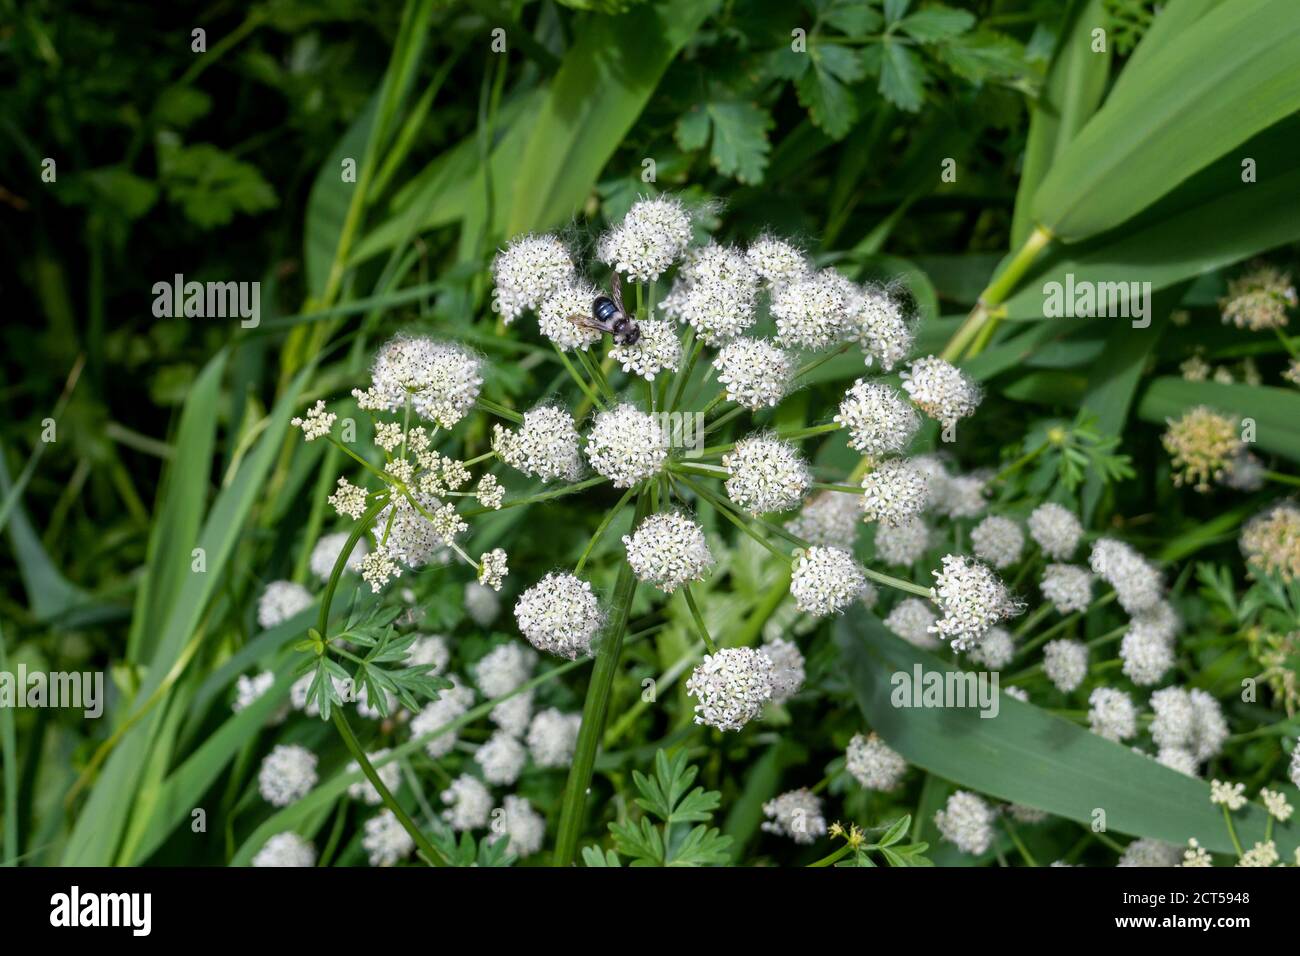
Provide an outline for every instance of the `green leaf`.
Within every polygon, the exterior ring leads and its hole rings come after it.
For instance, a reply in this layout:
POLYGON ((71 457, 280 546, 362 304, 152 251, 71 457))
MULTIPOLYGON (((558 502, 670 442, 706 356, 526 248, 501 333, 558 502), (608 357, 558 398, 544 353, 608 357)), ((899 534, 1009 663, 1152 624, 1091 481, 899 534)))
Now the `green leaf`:
POLYGON ((968 31, 976 23, 976 18, 970 12, 941 5, 934 5, 910 14, 898 23, 898 28, 920 43, 937 43, 952 39, 968 31))
POLYGON ((910 112, 918 112, 923 102, 925 70, 918 56, 902 43, 887 38, 882 41, 882 55, 879 88, 881 95, 901 109, 910 112))
MULTIPOLYGON (((1153 759, 1002 693, 996 718, 984 718, 976 708, 935 707, 901 708, 892 705, 893 674, 912 674, 915 668, 943 674, 953 668, 936 656, 911 645, 889 632, 875 616, 862 611, 838 619, 835 638, 840 658, 866 722, 912 765, 994 798, 1031 807, 1091 827, 1097 810, 1104 810, 1107 830, 1182 844, 1193 836, 1212 853, 1234 851, 1219 808, 1210 803, 1208 783, 1162 766, 1153 759)), ((1246 846, 1263 839, 1266 813, 1252 805, 1233 816, 1239 837, 1246 846)), ((1293 824, 1276 827, 1273 834, 1283 858, 1289 858, 1300 840, 1300 828, 1293 824)))
POLYGON ((911 0, 884 0, 884 12, 885 20, 891 24, 897 23, 905 14, 910 4, 911 0))
POLYGON ((694 106, 678 120, 675 133, 678 144, 685 150, 698 150, 711 140, 710 163, 723 175, 732 176, 742 183, 753 184, 761 182, 767 165, 770 148, 767 132, 774 124, 770 113, 752 103, 733 101, 714 101, 694 106))
POLYGON ((960 37, 938 48, 939 56, 960 76, 972 82, 981 83, 993 79, 1015 77, 1027 72, 1027 68, 1023 45, 1011 37, 993 31, 981 30, 960 37))
POLYGON ((253 214, 276 207, 277 201, 274 190, 255 167, 210 144, 180 145, 173 134, 159 134, 158 151, 159 177, 168 199, 180 207, 184 215, 200 229, 209 229, 229 224, 238 213, 253 214))
POLYGON ((858 117, 857 104, 848 86, 862 79, 865 71, 862 62, 855 52, 842 46, 822 43, 813 43, 809 48, 808 55, 812 68, 803 73, 796 81, 796 90, 800 103, 808 110, 812 121, 828 135, 835 139, 844 138, 858 117))
POLYGON ((863 37, 880 29, 884 22, 881 12, 871 5, 870 0, 833 0, 830 6, 820 12, 820 21, 852 37, 863 37))
POLYGON ((1205 166, 1300 107, 1300 23, 1292 0, 1239 0, 1216 7, 1163 46, 1160 51, 1132 65, 1104 105, 1057 160, 1034 198, 1033 219, 1064 241, 1075 242, 1114 227, 1151 205, 1205 166))
POLYGON ((1196 405, 1206 405, 1218 411, 1252 419, 1256 425, 1256 439, 1259 447, 1295 462, 1300 462, 1300 392, 1290 388, 1208 382, 1190 382, 1178 377, 1159 377, 1152 382, 1143 395, 1138 407, 1138 414, 1143 420, 1163 426, 1168 419, 1176 418, 1196 405))

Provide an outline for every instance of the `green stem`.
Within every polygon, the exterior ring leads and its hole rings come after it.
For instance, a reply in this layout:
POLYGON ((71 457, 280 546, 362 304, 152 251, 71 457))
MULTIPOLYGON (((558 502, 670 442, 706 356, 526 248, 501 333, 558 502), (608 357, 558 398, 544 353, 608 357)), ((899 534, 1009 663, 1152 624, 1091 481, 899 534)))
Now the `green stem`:
POLYGON ((1033 867, 1039 866, 1021 839, 1016 829, 1010 820, 1004 817, 1003 822, 1010 837, 1017 850, 1028 866, 1033 867))
POLYGON ((682 589, 683 595, 699 633, 709 653, 716 654, 718 649, 710 636, 702 615, 694 599, 688 584, 683 584, 682 589))
POLYGON ((788 562, 790 557, 760 534, 745 520, 737 515, 718 498, 683 474, 679 475, 682 482, 699 496, 711 504, 715 510, 745 533, 772 553, 788 562))
POLYGON ((622 509, 637 490, 635 485, 627 489, 627 490, 611 510, 607 512, 591 537, 586 547, 582 553, 576 565, 574 575, 580 575, 595 546, 603 536, 615 517, 620 513, 622 509))
POLYGON ((796 382, 801 378, 832 359, 844 354, 855 343, 851 341, 843 344, 837 348, 822 354, 806 363, 796 371, 794 378, 796 382))
POLYGON ((812 863, 808 864, 808 868, 813 868, 828 867, 847 856, 854 851, 853 845, 847 842, 845 844, 830 854, 812 863))
MULTIPOLYGON (((637 582, 630 565, 622 562, 614 590, 610 626, 596 653, 595 663, 590 678, 572 764, 563 796, 553 866, 570 866, 574 860, 583 823, 585 805, 595 760, 605 723, 612 684, 618 668, 628 620, 637 582)), ((637 498, 634 526, 644 517, 649 501, 648 495, 643 492, 637 498)))
POLYGON ((1237 834, 1235 828, 1231 815, 1226 805, 1221 805, 1223 816, 1233 845, 1239 858, 1244 855, 1244 851, 1237 834))
POLYGON ((469 509, 461 513, 462 518, 466 518, 514 507, 528 505, 572 494, 603 483, 608 479, 602 476, 594 476, 579 482, 570 484, 548 491, 504 502, 499 509, 492 509, 484 507, 469 509))
POLYGON ((523 415, 505 406, 480 396, 477 401, 479 407, 489 412, 507 420, 515 424, 522 424, 524 420, 523 415))
POLYGON ((979 336, 986 343, 989 335, 980 336, 987 324, 995 326, 999 318, 996 311, 1018 284, 1052 238, 1051 231, 1041 225, 1036 227, 1006 267, 981 295, 977 304, 968 317, 945 347, 940 357, 950 362, 957 362, 970 344, 979 336))
POLYGON ((1268 470, 1264 470, 1262 473, 1265 478, 1278 483, 1293 486, 1300 486, 1300 477, 1285 474, 1268 470))
POLYGON ((702 342, 696 340, 693 327, 688 331, 684 345, 684 352, 688 357, 680 372, 675 375, 664 411, 672 412, 676 410, 687 382, 692 372, 703 346, 702 342))

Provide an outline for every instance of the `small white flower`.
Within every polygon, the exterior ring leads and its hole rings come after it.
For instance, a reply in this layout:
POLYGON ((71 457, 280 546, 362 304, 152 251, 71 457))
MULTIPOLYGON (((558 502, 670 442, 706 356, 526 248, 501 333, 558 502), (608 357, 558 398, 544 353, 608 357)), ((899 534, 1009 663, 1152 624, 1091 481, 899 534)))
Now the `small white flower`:
POLYGON ((493 803, 491 794, 481 781, 468 774, 460 774, 440 796, 442 802, 449 806, 442 813, 443 818, 454 831, 460 832, 485 827, 488 822, 493 803))
POLYGON ((654 281, 684 253, 692 237, 691 219, 678 199, 669 196, 641 199, 633 205, 621 223, 601 238, 597 251, 598 259, 634 281, 654 281))
POLYGON ((731 500, 748 513, 755 515, 789 510, 797 506, 806 494, 812 480, 808 467, 793 444, 769 436, 757 435, 742 439, 720 460, 730 475, 725 483, 726 492, 731 500))
POLYGON ((806 676, 804 655, 793 641, 780 638, 774 638, 765 642, 760 649, 772 663, 773 702, 779 704, 791 698, 802 689, 806 676))
POLYGON ((1073 692, 1082 682, 1087 673, 1088 651, 1087 646, 1080 641, 1068 639, 1059 639, 1049 642, 1044 648, 1044 658, 1043 665, 1045 674, 1058 689, 1065 693, 1073 692))
POLYGON ((521 737, 527 730, 532 713, 534 693, 531 689, 506 698, 494 706, 489 715, 489 719, 503 731, 516 738, 521 737))
POLYGON ((499 614, 500 610, 500 601, 495 592, 491 589, 475 581, 465 583, 463 601, 465 608, 471 619, 480 627, 487 627, 493 623, 499 614))
POLYGON ((931 496, 931 503, 936 512, 950 518, 964 518, 977 516, 986 506, 985 494, 989 483, 986 474, 974 473, 967 475, 958 475, 946 476, 938 482, 931 496))
POLYGON ((1125 849, 1116 867, 1153 867, 1158 868, 1177 867, 1182 858, 1182 851, 1179 846, 1148 838, 1133 840, 1125 849))
MULTIPOLYGON (((380 780, 391 793, 398 788, 400 781, 400 766, 396 760, 390 761, 380 766, 375 765, 389 754, 389 748, 383 748, 367 755, 380 780)), ((369 805, 375 806, 384 802, 379 792, 366 776, 362 775, 359 780, 349 784, 347 792, 350 798, 363 801, 369 805)), ((360 764, 356 761, 350 761, 347 767, 347 773, 360 773, 360 764)))
POLYGON ((893 525, 881 524, 877 526, 874 539, 876 557, 889 564, 908 566, 921 559, 929 549, 930 537, 930 529, 922 518, 914 517, 893 525))
POLYGON ((508 786, 514 784, 526 763, 527 752, 523 744, 506 732, 498 730, 475 751, 474 759, 482 769, 484 778, 488 783, 508 786))
POLYGON ((380 348, 372 368, 372 387, 367 391, 353 390, 360 406, 365 410, 403 412, 409 402, 416 414, 445 428, 453 428, 475 404, 482 384, 481 360, 469 349, 457 343, 441 342, 428 338, 399 335, 380 348))
POLYGON ((1141 617, 1134 617, 1121 642, 1119 655, 1123 663, 1122 672, 1139 686, 1151 686, 1159 682, 1175 664, 1175 650, 1173 640, 1143 621, 1141 617))
POLYGON ((494 475, 489 473, 482 476, 476 487, 475 496, 482 507, 496 510, 500 510, 504 497, 505 489, 494 475))
POLYGON ((401 576, 401 568, 386 548, 379 547, 374 551, 366 555, 361 563, 361 573, 364 581, 371 586, 372 592, 379 593, 389 580, 401 576))
POLYGON ((934 356, 928 356, 913 361, 901 375, 903 386, 916 406, 932 418, 946 426, 955 425, 957 421, 974 413, 980 401, 980 390, 963 372, 947 361, 934 356))
POLYGON ((873 458, 878 458, 888 453, 902 451, 909 445, 919 426, 920 422, 915 410, 900 398, 892 388, 881 383, 858 379, 846 393, 834 420, 849 430, 849 444, 853 449, 873 458))
POLYGON ((524 858, 538 852, 544 841, 546 825, 545 818, 535 811, 528 799, 515 795, 507 795, 502 806, 493 815, 493 832, 505 835, 508 839, 507 850, 517 858, 524 858))
POLYGON ((1091 603, 1093 577, 1084 567, 1066 564, 1048 564, 1044 570, 1040 585, 1043 596, 1053 604, 1060 614, 1085 611, 1091 603))
POLYGON ((821 617, 837 612, 859 597, 866 585, 866 579, 862 569, 849 553, 839 549, 814 546, 796 555, 793 565, 790 589, 799 610, 821 617))
POLYGON ((974 855, 984 854, 992 844, 995 813, 988 803, 980 797, 967 791, 958 790, 948 798, 945 808, 935 813, 935 823, 943 838, 957 846, 963 852, 974 855))
POLYGON ((981 521, 971 532, 971 544, 975 555, 998 569, 1004 569, 1017 561, 1024 547, 1024 536, 1018 524, 1006 517, 991 515, 981 521))
POLYGON ((438 635, 418 635, 408 648, 405 660, 405 666, 412 667, 428 665, 430 669, 426 672, 431 675, 439 675, 445 670, 450 660, 451 652, 445 637, 438 635))
POLYGON ((290 831, 276 834, 269 838, 258 853, 251 859, 251 866, 262 868, 307 868, 315 866, 317 855, 312 843, 304 839, 296 833, 290 831))
POLYGON ((408 856, 415 848, 414 840, 390 810, 385 809, 376 815, 368 819, 363 826, 362 847, 366 850, 369 864, 373 867, 384 867, 391 866, 408 856))
POLYGON ((1282 792, 1265 788, 1260 791, 1260 798, 1268 813, 1279 822, 1285 823, 1293 815, 1293 807, 1282 792))
POLYGON ((773 289, 770 310, 777 327, 777 339, 782 345, 822 351, 842 341, 847 337, 850 327, 850 306, 857 296, 857 291, 852 282, 833 269, 825 269, 773 289))
POLYGON ((604 333, 598 329, 574 321, 574 317, 590 318, 594 301, 600 293, 592 286, 584 283, 576 283, 553 290, 542 302, 538 312, 538 324, 540 332, 563 351, 586 350, 601 341, 604 333))
POLYGON ((326 411, 324 400, 319 400, 307 412, 306 418, 296 417, 291 419, 290 424, 303 430, 304 440, 309 442, 317 438, 329 435, 337 416, 333 413, 326 411))
POLYGON ((1181 867, 1212 867, 1213 863, 1210 854, 1201 846, 1194 837, 1188 840, 1188 848, 1184 853, 1181 867))
POLYGON ((1151 608, 1160 600, 1162 587, 1160 573, 1129 545, 1114 539, 1102 538, 1095 542, 1089 559, 1093 571, 1116 591, 1119 602, 1126 612, 1132 615, 1151 608))
POLYGON ((525 474, 537 477, 546 482, 561 478, 574 482, 581 476, 582 466, 579 450, 580 439, 570 413, 556 406, 542 405, 525 413, 523 424, 518 431, 511 431, 499 424, 494 426, 493 449, 502 460, 525 474))
POLYGON ((270 671, 263 671, 253 676, 241 675, 236 680, 236 696, 232 704, 232 711, 237 713, 249 706, 264 695, 274 685, 275 679, 274 673, 270 671))
POLYGON ((1135 735, 1137 731, 1137 710, 1130 696, 1122 690, 1105 687, 1096 687, 1089 696, 1089 719, 1092 732, 1108 739, 1116 741, 1123 741, 1135 735))
POLYGON ((669 450, 669 437, 660 426, 657 418, 626 403, 597 415, 587 441, 586 454, 593 468, 619 488, 626 488, 658 474, 662 469, 669 450))
POLYGON ((685 684, 688 695, 695 698, 695 723, 708 725, 724 731, 730 730, 739 731, 744 725, 760 716, 763 707, 773 696, 773 665, 768 657, 754 648, 722 648, 715 654, 706 655, 685 684))
MULTIPOLYGON (((321 536, 314 547, 309 561, 311 573, 322 582, 328 579, 350 535, 347 531, 321 536)), ((345 571, 357 573, 369 549, 364 538, 360 538, 356 543, 344 566, 345 571)))
POLYGON ((521 595, 515 607, 515 615, 520 631, 529 642, 539 650, 572 660, 590 653, 591 644, 603 625, 604 619, 600 605, 589 583, 567 573, 551 572, 521 595))
MULTIPOLYGON (((494 305, 508 325, 526 309, 534 309, 553 291, 571 284, 575 278, 575 268, 567 249, 559 239, 551 235, 525 235, 514 238, 495 258, 492 269, 495 287, 494 305)), ((591 300, 587 300, 586 309, 590 310, 591 300)))
POLYGON ((699 341, 713 345, 722 343, 740 334, 752 325, 757 317, 758 275, 740 250, 711 243, 689 255, 663 305, 666 314, 692 326, 699 341))
POLYGON ((268 583, 259 598, 257 615, 259 626, 268 629, 286 622, 310 606, 314 600, 310 592, 300 584, 285 580, 268 583))
POLYGON ((649 319, 638 323, 640 334, 635 344, 614 344, 609 351, 610 357, 620 363, 624 372, 634 374, 652 382, 662 370, 677 371, 680 366, 682 355, 681 343, 674 323, 664 320, 649 319))
POLYGON ((663 592, 672 593, 685 583, 702 580, 714 563, 702 527, 682 514, 667 512, 646 517, 633 533, 623 537, 628 562, 639 580, 652 584, 663 592))
POLYGON ((511 693, 530 678, 537 663, 537 655, 533 650, 515 642, 500 644, 479 660, 474 669, 474 675, 480 691, 488 698, 496 698, 511 693))
POLYGON ((1213 804, 1225 806, 1230 811, 1234 812, 1244 807, 1248 801, 1244 794, 1245 785, 1241 782, 1236 783, 1226 782, 1215 779, 1211 781, 1211 800, 1213 804))
MULTIPOLYGON (((473 690, 460 684, 459 679, 452 675, 447 675, 456 685, 451 689, 439 692, 439 698, 427 704, 410 722, 410 731, 413 739, 417 739, 442 728, 461 717, 473 705, 475 697, 473 690)), ((459 736, 453 731, 444 731, 425 742, 425 750, 432 759, 439 759, 454 749, 459 736)))
POLYGON ((769 236, 763 236, 750 245, 745 254, 755 272, 761 277, 769 288, 785 285, 805 277, 812 271, 806 258, 801 251, 786 241, 769 236))
POLYGON ((763 812, 768 819, 762 823, 761 829, 766 832, 788 837, 798 844, 811 844, 827 833, 827 825, 823 812, 821 798, 805 787, 786 792, 763 804, 763 812))
POLYGON ((853 549, 860 524, 860 506, 856 495, 828 490, 819 493, 806 502, 798 515, 786 523, 786 528, 794 535, 814 545, 839 548, 848 551, 853 549))
POLYGON ((338 478, 336 492, 326 500, 340 515, 358 519, 365 513, 367 494, 365 489, 351 484, 346 478, 338 478))
POLYGON ((888 525, 897 525, 918 517, 928 502, 928 479, 925 470, 910 459, 899 458, 882 461, 862 479, 862 508, 865 521, 876 521, 888 525))
POLYGON ((792 386, 795 369, 794 356, 764 339, 737 337, 722 345, 713 362, 719 382, 725 387, 727 399, 752 410, 776 405, 788 394, 792 386))
POLYGON ((305 796, 317 782, 317 756, 304 747, 297 745, 278 745, 263 759, 258 776, 259 792, 265 800, 274 806, 283 807, 295 802, 305 796))
POLYGON ((1047 557, 1060 561, 1069 559, 1077 547, 1083 533, 1082 526, 1075 514, 1059 504, 1049 502, 1039 505, 1030 515, 1028 521, 1030 535, 1047 557))
POLYGON ((933 632, 938 617, 926 602, 918 598, 906 598, 898 603, 883 620, 884 626, 909 643, 924 649, 937 649, 941 644, 933 632))
POLYGON ((1240 867, 1271 867, 1278 864, 1281 858, 1275 843, 1271 840, 1264 842, 1256 842, 1253 847, 1245 852, 1237 864, 1240 867))
POLYGON ((363 572, 378 555, 383 554, 389 559, 398 561, 413 569, 436 563, 444 563, 447 544, 451 537, 466 530, 468 526, 456 513, 453 505, 445 505, 431 496, 416 492, 415 496, 419 509, 404 495, 389 501, 381 510, 371 530, 376 542, 376 550, 363 561, 363 572))
POLYGON ((931 598, 943 612, 943 617, 930 628, 942 638, 949 640, 954 650, 961 651, 976 645, 989 628, 1017 612, 1020 608, 1011 598, 1004 584, 988 567, 965 556, 947 555, 942 560, 942 569, 934 574, 935 583, 931 590, 931 598))
POLYGON ((1194 754, 1182 747, 1164 746, 1159 748, 1156 759, 1161 765, 1177 771, 1189 777, 1197 777, 1199 773, 1199 765, 1194 754))
POLYGON ((581 721, 581 715, 576 713, 566 714, 555 708, 549 708, 536 713, 527 732, 526 742, 533 761, 538 767, 551 768, 567 766, 571 762, 581 721))
POLYGON ((888 291, 877 288, 867 288, 850 303, 849 325, 855 330, 858 340, 867 353, 867 365, 875 360, 883 371, 890 371, 910 354, 914 343, 914 335, 900 304, 888 291))
POLYGON ((970 660, 991 670, 1000 671, 1010 663, 1015 653, 1015 641, 1010 632, 998 625, 988 629, 979 643, 970 652, 970 660))
POLYGON ((872 791, 889 792, 898 788, 907 769, 906 761, 873 732, 868 737, 858 733, 851 739, 846 752, 846 770, 865 788, 872 791))
POLYGON ((508 573, 507 560, 507 553, 502 549, 498 548, 482 554, 480 558, 480 567, 478 577, 479 583, 499 592, 508 573))

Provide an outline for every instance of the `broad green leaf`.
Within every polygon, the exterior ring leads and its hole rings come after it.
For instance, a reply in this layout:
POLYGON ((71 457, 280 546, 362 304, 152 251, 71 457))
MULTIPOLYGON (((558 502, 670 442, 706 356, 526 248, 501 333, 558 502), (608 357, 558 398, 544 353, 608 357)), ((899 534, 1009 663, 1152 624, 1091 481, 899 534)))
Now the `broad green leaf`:
POLYGON ((344 226, 352 197, 357 187, 355 176, 360 176, 361 166, 375 117, 378 99, 377 94, 353 122, 319 170, 308 196, 303 233, 303 253, 308 291, 318 298, 324 291, 344 226), (343 164, 346 159, 355 164, 354 176, 346 181, 343 175, 343 164))
POLYGON ((800 103, 808 110, 813 122, 832 138, 839 139, 846 135, 858 117, 857 106, 849 86, 862 79, 864 72, 863 64, 856 52, 842 46, 815 42, 809 46, 807 59, 811 61, 811 68, 802 73, 796 81, 796 90, 800 103))
POLYGON ((1155 379, 1143 394, 1138 407, 1138 415, 1145 421, 1161 425, 1198 405, 1206 405, 1217 411, 1255 420, 1256 428, 1256 441, 1259 447, 1295 462, 1300 462, 1300 392, 1290 388, 1208 382, 1190 382, 1178 377, 1165 376, 1155 379))
POLYGON ((909 48, 900 42, 886 38, 882 42, 882 54, 879 87, 880 94, 901 109, 910 112, 918 112, 923 102, 925 71, 917 55, 909 48))
POLYGON ((1013 77, 1022 74, 1026 69, 1023 45, 1013 38, 993 31, 982 30, 963 35, 937 48, 939 55, 957 74, 974 83, 981 83, 992 79, 1013 77))
POLYGON ((663 4, 640 6, 618 17, 593 17, 586 19, 551 83, 549 94, 537 117, 516 175, 528 176, 528 186, 515 191, 505 230, 507 236, 555 226, 568 218, 584 202, 614 150, 636 122, 671 60, 717 5, 716 0, 668 0, 663 4))
POLYGON ((1292 0, 1234 0, 1207 13, 1156 53, 1143 59, 1056 161, 1034 198, 1033 219, 1065 242, 1075 242, 1117 226, 1160 199, 1205 166, 1300 107, 1300 21, 1292 0))
POLYGON ((676 138, 679 145, 685 150, 698 150, 711 143, 710 162, 721 174, 734 177, 742 183, 755 184, 762 181, 770 149, 767 132, 774 125, 770 113, 753 103, 736 101, 714 101, 695 105, 679 119, 676 128, 676 138))
MULTIPOLYGON (((894 673, 913 674, 916 667, 940 674, 952 669, 942 659, 911 645, 889 632, 875 616, 860 610, 836 623, 836 641, 846 673, 867 723, 910 764, 991 797, 1039 809, 1090 828, 1098 809, 1105 811, 1107 831, 1183 844, 1193 836, 1211 852, 1234 852, 1220 809, 1210 803, 1208 783, 1165 767, 1154 760, 1034 706, 1001 693, 997 717, 984 718, 976 708, 934 707, 898 708, 891 703, 894 673)), ((1233 816, 1239 837, 1247 847, 1264 838, 1265 812, 1252 805, 1233 816)), ((1293 824, 1276 827, 1273 834, 1283 858, 1289 858, 1300 841, 1300 827, 1293 824)))

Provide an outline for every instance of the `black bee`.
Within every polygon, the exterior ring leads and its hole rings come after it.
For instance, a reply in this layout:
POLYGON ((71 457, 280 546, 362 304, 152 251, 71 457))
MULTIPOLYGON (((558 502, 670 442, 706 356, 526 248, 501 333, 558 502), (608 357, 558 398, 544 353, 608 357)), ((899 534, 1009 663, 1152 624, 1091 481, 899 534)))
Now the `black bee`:
POLYGON ((569 320, 584 328, 611 334, 616 345, 635 345, 640 337, 640 330, 636 321, 627 314, 623 304, 619 274, 615 271, 612 282, 612 297, 601 295, 597 296, 593 303, 591 316, 569 315, 569 320))

